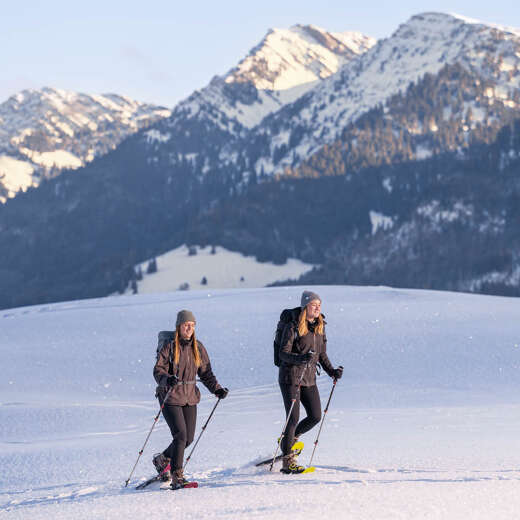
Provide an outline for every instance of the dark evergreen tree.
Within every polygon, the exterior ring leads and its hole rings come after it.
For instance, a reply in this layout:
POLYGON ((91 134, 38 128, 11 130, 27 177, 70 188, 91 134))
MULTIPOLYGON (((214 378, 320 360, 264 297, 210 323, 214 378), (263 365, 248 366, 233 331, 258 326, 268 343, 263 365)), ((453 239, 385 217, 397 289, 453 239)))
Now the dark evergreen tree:
POLYGON ((157 264, 156 259, 154 256, 149 262, 147 266, 147 271, 146 269, 147 274, 151 274, 157 272, 157 264))

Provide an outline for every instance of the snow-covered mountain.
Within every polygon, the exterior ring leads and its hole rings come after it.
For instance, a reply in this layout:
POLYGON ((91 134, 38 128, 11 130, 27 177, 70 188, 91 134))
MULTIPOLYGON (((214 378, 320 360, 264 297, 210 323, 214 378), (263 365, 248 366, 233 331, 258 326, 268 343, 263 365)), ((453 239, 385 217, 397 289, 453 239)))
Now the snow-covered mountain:
POLYGON ((219 165, 211 160, 211 156, 217 156, 223 145, 248 134, 248 130, 257 125, 269 114, 294 101, 326 78, 334 74, 344 65, 374 45, 375 39, 356 32, 332 33, 315 26, 296 25, 288 29, 272 29, 256 47, 235 67, 222 76, 215 76, 205 88, 196 91, 175 107, 170 118, 159 123, 143 135, 143 145, 148 151, 151 161, 165 152, 172 164, 184 157, 193 160, 198 157, 204 172, 219 165))
MULTIPOLYGON (((238 65, 222 76, 215 76, 207 87, 196 91, 177 106, 169 119, 144 134, 142 143, 152 158, 155 150, 162 145, 167 148, 170 159, 174 162, 180 157, 192 159, 200 153, 201 146, 213 144, 219 146, 259 123, 266 115, 295 100, 317 83, 334 73, 344 64, 374 45, 374 39, 355 32, 332 33, 318 27, 297 25, 287 29, 271 29, 264 38, 238 65)), ((49 88, 38 90, 25 90, 13 96, 0 105, 0 202, 31 186, 37 186, 42 178, 54 176, 65 168, 79 168, 116 147, 124 138, 170 115, 171 111, 161 107, 140 103, 126 97, 113 94, 101 95, 90 95, 49 88)))
MULTIPOLYGON (((113 149, 127 136, 170 114, 168 109, 138 102, 127 97, 113 94, 90 95, 50 88, 43 88, 39 90, 25 90, 11 97, 0 105, 0 183, 6 191, 6 196, 11 197, 30 186, 37 186, 42 178, 53 176, 65 169, 76 169, 113 149)), ((0 202, 5 199, 0 192, 0 202)))
MULTIPOLYGON (((495 100, 510 107, 520 107, 520 30, 497 26, 471 20, 454 15, 438 13, 423 13, 415 16, 399 27, 391 37, 381 40, 367 52, 345 64, 336 73, 313 87, 306 95, 267 118, 255 130, 255 137, 248 137, 266 144, 249 166, 255 168, 256 173, 272 174, 282 172, 285 168, 296 166, 326 144, 331 143, 340 137, 343 130, 370 109, 382 104, 392 95, 405 92, 411 83, 415 83, 427 73, 435 75, 446 65, 458 64, 477 77, 490 83, 486 95, 491 100, 495 100)), ((486 124, 485 112, 473 105, 473 122, 474 126, 486 124)), ((222 152, 221 160, 236 160, 241 155, 231 148, 222 152)), ((450 111, 446 110, 446 119, 450 118, 450 111)), ((472 108, 469 102, 465 109, 472 108)))
MULTIPOLYGON (((370 110, 381 105, 387 111, 386 102, 394 96, 406 93, 409 87, 428 75, 434 77, 447 67, 461 66, 474 80, 476 87, 485 83, 486 87, 480 99, 466 100, 454 111, 449 105, 444 108, 444 121, 457 120, 466 132, 493 124, 501 125, 493 105, 499 105, 507 110, 520 110, 520 30, 479 22, 455 15, 439 13, 424 13, 415 16, 400 26, 391 36, 376 43, 367 37, 345 33, 342 39, 337 33, 327 35, 327 47, 310 48, 308 39, 319 34, 321 43, 326 33, 313 27, 296 26, 287 31, 273 31, 234 69, 224 76, 214 78, 206 88, 196 92, 175 108, 171 117, 144 134, 151 162, 165 160, 164 166, 175 166, 181 158, 192 161, 197 175, 219 176, 222 169, 233 172, 233 183, 237 184, 253 176, 280 174, 291 172, 325 146, 338 140, 349 125, 353 125, 370 110), (322 57, 316 62, 317 49, 322 57), (298 84, 297 78, 307 79, 298 84), (282 46, 288 44, 289 52, 282 46)), ((406 130, 415 135, 436 133, 436 122, 418 124, 406 121, 406 130)), ((413 158, 421 159, 434 152, 430 147, 417 144, 412 150, 413 158)))
POLYGON ((223 125, 224 130, 232 130, 232 125, 224 123, 222 117, 248 128, 255 126, 268 114, 277 110, 282 106, 295 100, 322 80, 336 73, 342 66, 374 45, 375 39, 356 32, 330 33, 319 27, 296 25, 288 29, 271 29, 264 38, 238 65, 223 76, 215 76, 207 87, 194 93, 174 110, 170 123, 178 125, 178 114, 194 117, 201 116, 207 104, 211 104, 221 114, 204 114, 216 123, 223 125))
POLYGON ((517 148, 507 144, 507 136, 517 136, 514 120, 520 113, 520 31, 469 20, 455 15, 427 13, 412 17, 391 36, 372 45, 373 41, 360 35, 327 33, 314 27, 297 26, 286 31, 274 30, 236 67, 174 107, 172 115, 124 140, 112 153, 26 197, 15 198, 0 211, 0 247, 10 252, 0 266, 4 306, 106 294, 124 290, 135 275, 133 265, 184 244, 215 245, 282 264, 289 256, 314 264, 328 263, 326 283, 351 282, 346 267, 359 267, 355 283, 386 283, 390 276, 382 254, 371 255, 364 238, 402 229, 415 211, 438 200, 448 207, 457 207, 470 190, 461 193, 457 179, 472 183, 472 194, 483 214, 447 240, 440 233, 428 235, 429 241, 414 272, 401 264, 419 249, 415 239, 403 240, 391 283, 407 285, 402 273, 414 274, 413 286, 460 289, 461 275, 475 277, 517 263, 516 188, 506 158, 517 161, 517 148), (448 264, 461 257, 456 245, 468 240, 479 263, 478 274, 473 263, 458 270, 442 269, 442 262, 432 262, 425 276, 425 251, 439 251, 435 241, 449 243, 448 264), (476 244, 470 240, 480 225, 507 220, 500 254, 492 255, 496 237, 491 234, 476 244), (350 159, 358 154, 357 169, 390 166, 392 171, 380 171, 352 180, 350 159), (337 181, 294 185, 284 172, 296 178, 337 176, 337 181), (486 199, 488 177, 501 173, 493 188, 493 204, 486 199), (47 247, 57 233, 71 251, 47 247), (422 168, 426 175, 414 175, 419 160, 428 161, 422 168), (378 263, 377 279, 365 266, 378 263), (308 226, 302 226, 297 216, 308 215, 308 226), (26 292, 19 293, 19 280, 24 280, 26 292), (458 168, 467 151, 466 168, 458 168), (505 216, 499 213, 506 203, 509 209, 505 216), (499 144, 494 141, 503 128, 499 144))

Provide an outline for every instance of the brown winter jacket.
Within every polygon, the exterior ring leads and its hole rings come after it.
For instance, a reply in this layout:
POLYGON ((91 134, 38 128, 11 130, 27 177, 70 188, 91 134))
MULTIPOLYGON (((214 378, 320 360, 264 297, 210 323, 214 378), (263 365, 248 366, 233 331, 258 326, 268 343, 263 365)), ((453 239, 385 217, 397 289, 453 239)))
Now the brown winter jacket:
POLYGON ((305 336, 300 337, 298 333, 298 321, 299 313, 294 312, 293 320, 286 325, 283 331, 282 336, 280 352, 280 357, 281 363, 279 371, 279 383, 297 385, 303 371, 305 370, 305 374, 302 381, 301 386, 314 386, 316 383, 316 368, 318 361, 329 376, 333 377, 334 368, 331 363, 327 355, 326 350, 327 339, 325 333, 322 335, 315 333, 310 330, 305 336), (299 364, 302 356, 312 350, 315 353, 305 369, 305 364, 299 364))
POLYGON ((201 359, 201 364, 198 370, 195 364, 192 348, 192 341, 179 340, 180 348, 179 364, 172 364, 173 374, 169 373, 170 361, 170 351, 173 359, 174 345, 173 340, 165 342, 158 352, 157 359, 153 373, 156 381, 158 385, 156 393, 162 403, 162 401, 169 387, 163 386, 167 378, 171 375, 176 375, 179 381, 170 393, 166 403, 172 405, 197 405, 200 401, 200 391, 195 383, 197 375, 210 392, 214 394, 221 387, 212 371, 208 354, 204 346, 200 341, 196 339, 201 359))

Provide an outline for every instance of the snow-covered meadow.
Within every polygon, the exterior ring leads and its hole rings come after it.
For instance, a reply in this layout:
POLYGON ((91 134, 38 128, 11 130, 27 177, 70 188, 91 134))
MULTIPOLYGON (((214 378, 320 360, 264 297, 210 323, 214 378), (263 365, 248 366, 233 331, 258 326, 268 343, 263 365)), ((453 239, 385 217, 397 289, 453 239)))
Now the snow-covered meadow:
MULTIPOLYGON (((220 246, 211 247, 190 246, 182 245, 155 258, 158 271, 148 274, 147 270, 150 260, 137 264, 136 269, 140 269, 143 275, 143 279, 136 282, 138 293, 145 294, 176 291, 183 287, 190 289, 255 288, 264 287, 275 282, 291 279, 295 280, 305 273, 311 270, 314 266, 291 257, 283 264, 275 264, 271 262, 260 262, 253 256, 248 256, 228 250, 220 246), (195 254, 190 255, 190 248, 195 254)), ((132 291, 130 286, 126 292, 131 295, 132 291)))
MULTIPOLYGON (((105 298, 0 311, 0 354, 2 362, 0 385, 0 518, 26 519, 185 518, 266 518, 307 517, 377 519, 515 518, 520 506, 520 388, 520 300, 463 294, 391 289, 383 287, 317 287, 328 322, 329 355, 333 363, 345 365, 345 377, 338 383, 314 460, 316 473, 290 477, 254 467, 254 462, 272 453, 282 426, 283 412, 272 359, 272 336, 281 308, 297 306, 302 288, 284 288, 191 291, 105 298), (186 471, 200 482, 200 489, 171 492, 157 487, 138 492, 132 487, 153 472, 150 457, 169 442, 169 432, 163 420, 159 421, 128 488, 123 487, 157 412, 152 374, 157 331, 171 328, 176 312, 185 307, 197 315, 197 336, 207 346, 218 381, 230 388, 230 396, 221 402, 186 471)), ((196 435, 216 400, 204 390, 196 435)), ((306 434, 302 462, 308 462, 317 428, 306 434)), ((331 388, 331 379, 322 374, 319 383, 323 405, 331 388)))

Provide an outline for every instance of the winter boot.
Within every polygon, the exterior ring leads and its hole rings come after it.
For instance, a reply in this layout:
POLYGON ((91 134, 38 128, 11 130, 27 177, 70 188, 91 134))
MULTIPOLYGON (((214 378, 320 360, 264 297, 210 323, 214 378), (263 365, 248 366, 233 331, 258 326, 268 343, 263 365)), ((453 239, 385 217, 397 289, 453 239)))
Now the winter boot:
MULTIPOLYGON (((297 456, 301 453, 302 449, 303 443, 299 444, 299 437, 295 436, 293 445, 291 449, 296 455, 297 456)), ((281 445, 282 437, 278 437, 277 442, 281 447, 281 445)))
POLYGON ((175 490, 183 488, 189 482, 184 478, 183 473, 183 469, 181 468, 173 471, 172 470, 172 475, 170 487, 173 490, 175 490))
POLYGON ((170 464, 170 458, 166 457, 163 453, 159 453, 154 455, 153 459, 153 463, 157 471, 161 476, 161 481, 167 481, 171 479, 171 474, 170 470, 164 471, 166 467, 170 464))
POLYGON ((289 454, 283 456, 282 461, 282 467, 280 471, 285 474, 293 474, 302 473, 306 468, 297 464, 297 455, 294 451, 289 454))

